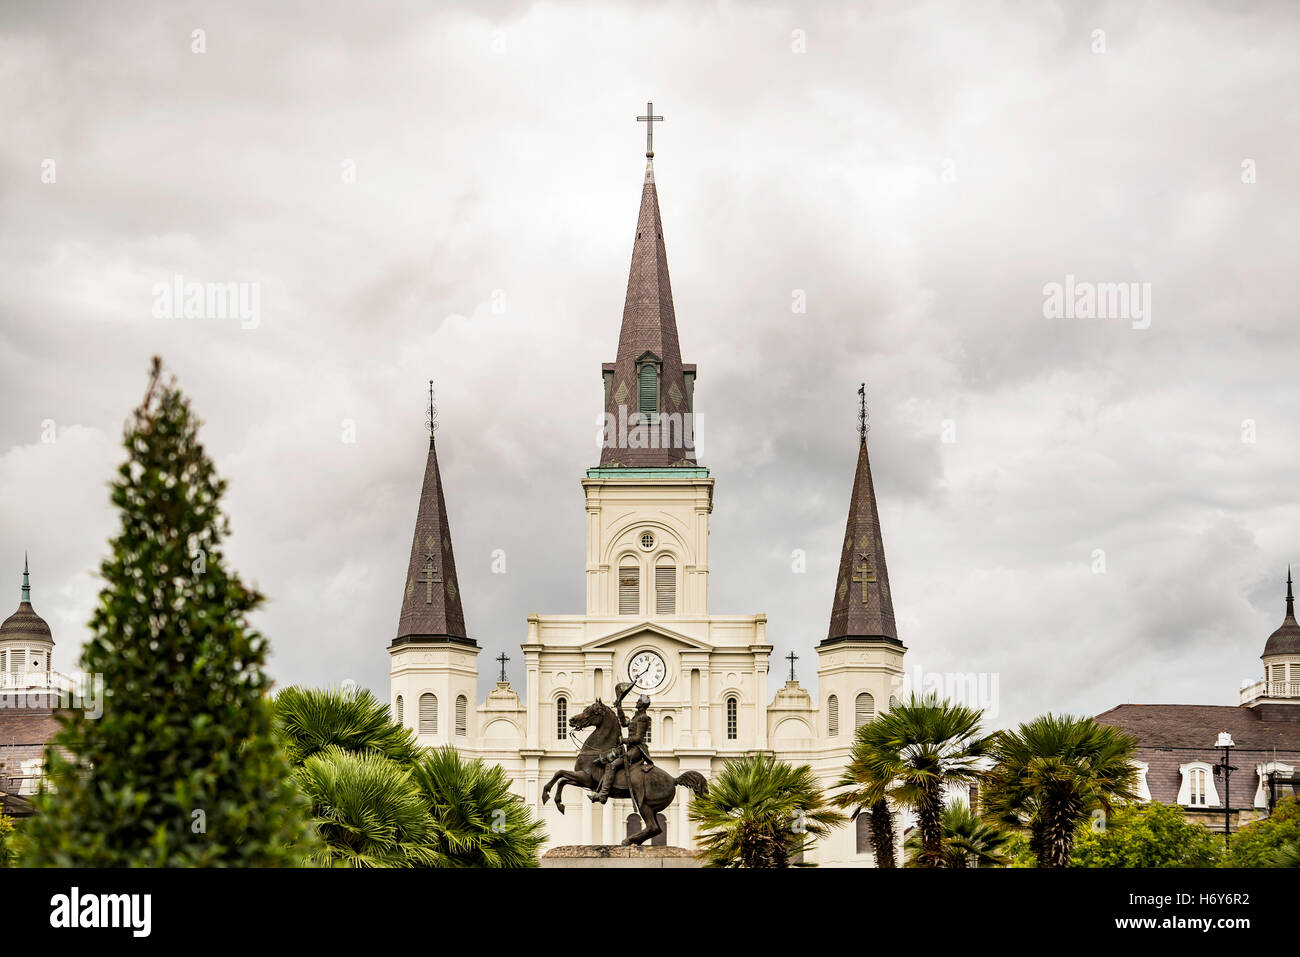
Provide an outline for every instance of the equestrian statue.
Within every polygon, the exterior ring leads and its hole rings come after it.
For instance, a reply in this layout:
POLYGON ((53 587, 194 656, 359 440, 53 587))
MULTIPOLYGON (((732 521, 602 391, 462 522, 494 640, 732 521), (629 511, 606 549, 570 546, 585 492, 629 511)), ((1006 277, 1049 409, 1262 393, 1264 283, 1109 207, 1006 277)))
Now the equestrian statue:
POLYGON ((629 719, 623 710, 623 700, 634 687, 633 682, 621 682, 616 686, 614 707, 605 704, 599 699, 568 721, 574 731, 590 727, 594 729, 581 744, 574 771, 558 770, 542 791, 542 802, 546 803, 554 786, 556 807, 562 814, 566 810, 561 798, 565 785, 570 784, 592 791, 589 797, 593 802, 605 803, 609 797, 630 798, 643 823, 643 829, 622 841, 622 845, 641 844, 661 833, 657 815, 672 803, 678 786, 688 787, 697 796, 707 795, 707 780, 697 771, 687 771, 676 777, 654 765, 649 752, 649 698, 643 694, 639 696, 633 716, 629 719), (625 737, 621 730, 626 727, 628 731, 625 737))

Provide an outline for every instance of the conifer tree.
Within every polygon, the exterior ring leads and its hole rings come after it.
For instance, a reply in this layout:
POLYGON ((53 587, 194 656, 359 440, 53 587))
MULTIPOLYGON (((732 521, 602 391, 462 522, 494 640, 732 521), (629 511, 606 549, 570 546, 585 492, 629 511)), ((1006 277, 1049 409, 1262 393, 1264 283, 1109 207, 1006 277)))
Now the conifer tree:
POLYGON ((120 513, 121 527, 101 568, 104 584, 81 661, 84 673, 103 676, 103 715, 95 717, 86 709, 69 709, 46 757, 49 788, 36 799, 37 813, 21 830, 22 863, 31 866, 287 866, 299 863, 316 847, 316 837, 274 730, 265 671, 266 641, 247 621, 263 598, 226 566, 221 545, 230 528, 219 506, 225 486, 198 439, 198 421, 172 379, 164 380, 160 360, 154 358, 147 393, 127 423, 123 442, 128 454, 112 486, 111 500, 120 513))

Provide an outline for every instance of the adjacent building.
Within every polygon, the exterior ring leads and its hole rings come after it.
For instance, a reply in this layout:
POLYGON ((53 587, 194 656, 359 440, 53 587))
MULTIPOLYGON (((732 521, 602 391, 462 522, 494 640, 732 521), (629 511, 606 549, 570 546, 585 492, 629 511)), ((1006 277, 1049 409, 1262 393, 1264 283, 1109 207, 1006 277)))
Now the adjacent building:
POLYGON ((1227 825, 1232 830, 1268 814, 1280 796, 1296 794, 1300 787, 1300 629, 1295 617, 1292 579, 1288 568, 1284 622, 1268 637, 1261 656, 1265 676, 1240 688, 1238 706, 1175 704, 1126 704, 1097 715, 1098 722, 1120 727, 1138 738, 1139 791, 1142 799, 1183 806, 1188 817, 1221 834, 1227 825), (1227 747, 1228 763, 1233 769, 1225 781, 1222 767, 1224 752, 1221 742, 1227 747))

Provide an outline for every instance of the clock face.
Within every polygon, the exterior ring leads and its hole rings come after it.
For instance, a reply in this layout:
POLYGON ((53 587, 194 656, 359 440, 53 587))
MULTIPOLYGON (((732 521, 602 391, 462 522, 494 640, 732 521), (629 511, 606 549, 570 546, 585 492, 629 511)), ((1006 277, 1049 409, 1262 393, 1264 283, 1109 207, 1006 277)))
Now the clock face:
POLYGON ((628 673, 637 690, 644 692, 650 692, 662 685, 667 676, 665 663, 659 655, 652 651, 642 651, 634 656, 629 663, 628 673))

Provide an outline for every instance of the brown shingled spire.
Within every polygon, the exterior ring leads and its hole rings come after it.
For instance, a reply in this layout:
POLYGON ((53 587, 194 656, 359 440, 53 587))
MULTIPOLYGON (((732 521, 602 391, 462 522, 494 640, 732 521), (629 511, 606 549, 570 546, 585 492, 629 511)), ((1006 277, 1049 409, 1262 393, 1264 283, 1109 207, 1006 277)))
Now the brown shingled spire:
POLYGON ((900 644, 897 634, 877 505, 872 479, 866 439, 865 412, 860 412, 858 458, 828 635, 823 644, 847 640, 887 641, 894 644, 900 644))
POLYGON ((430 433, 428 453, 396 638, 392 644, 454 642, 476 646, 476 642, 467 637, 433 432, 437 429, 436 413, 431 390, 428 420, 430 433))
POLYGON ((612 442, 608 429, 600 461, 601 467, 663 467, 695 465, 692 441, 681 442, 680 431, 671 432, 672 439, 665 444, 660 437, 641 443, 668 447, 630 447, 639 441, 626 438, 623 422, 637 422, 642 368, 648 365, 656 371, 657 408, 660 413, 687 418, 679 420, 689 424, 693 406, 694 367, 682 365, 652 160, 647 158, 647 163, 616 361, 605 365, 606 411, 616 428, 612 442))

